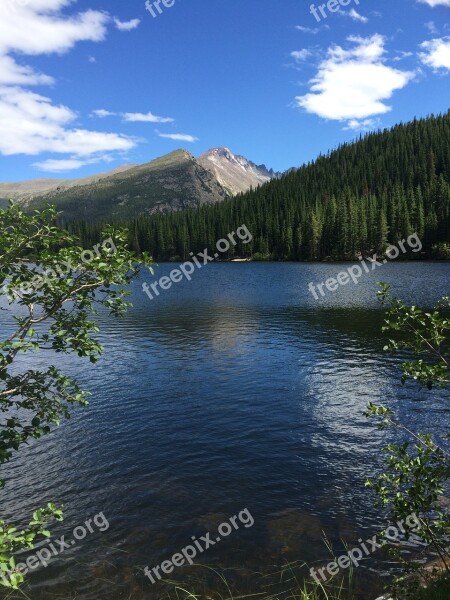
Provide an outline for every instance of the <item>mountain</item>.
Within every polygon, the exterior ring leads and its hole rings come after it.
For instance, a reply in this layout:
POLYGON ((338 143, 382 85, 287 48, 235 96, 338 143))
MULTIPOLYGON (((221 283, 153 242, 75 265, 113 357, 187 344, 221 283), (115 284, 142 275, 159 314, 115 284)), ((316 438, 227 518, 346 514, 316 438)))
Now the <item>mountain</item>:
POLYGON ((130 166, 115 172, 106 173, 80 180, 62 182, 58 181, 43 193, 17 193, 15 198, 29 209, 38 209, 49 203, 54 204, 63 214, 65 220, 84 219, 88 221, 108 220, 112 221, 134 217, 141 214, 150 214, 186 208, 219 201, 225 198, 227 194, 211 173, 202 167, 188 151, 179 150, 142 165, 130 166))
POLYGON ((257 165, 244 157, 239 155, 235 155, 227 148, 216 148, 208 151, 201 155, 198 160, 203 167, 213 173, 217 180, 231 196, 232 196, 263 184, 272 179, 280 177, 282 173, 276 173, 272 170, 268 170, 265 165, 257 165))
MULTIPOLYGON (((189 260, 189 253, 214 247, 216 241, 245 224, 253 236, 252 244, 239 244, 233 250, 236 256, 251 256, 276 260, 356 260, 359 255, 370 256, 383 252, 388 244, 397 245, 415 232, 423 243, 423 250, 411 256, 446 256, 450 242, 450 111, 446 114, 399 124, 391 129, 370 133, 352 143, 347 143, 307 164, 257 188, 216 204, 176 213, 150 216, 126 222, 132 232, 130 240, 134 248, 148 251, 157 261, 177 256, 189 260)), ((73 231, 82 235, 86 244, 96 243, 100 232, 94 226, 82 224, 73 231)))
POLYGON ((138 215, 170 212, 218 202, 235 193, 242 192, 266 182, 279 175, 263 166, 259 167, 241 156, 236 156, 228 149, 218 148, 205 153, 198 159, 185 150, 179 150, 142 165, 124 165, 108 172, 74 180, 54 179, 41 179, 17 183, 0 183, 0 200, 14 199, 30 210, 40 208, 49 203, 56 205, 63 213, 67 222, 75 219, 98 220, 116 220, 133 218, 138 215))

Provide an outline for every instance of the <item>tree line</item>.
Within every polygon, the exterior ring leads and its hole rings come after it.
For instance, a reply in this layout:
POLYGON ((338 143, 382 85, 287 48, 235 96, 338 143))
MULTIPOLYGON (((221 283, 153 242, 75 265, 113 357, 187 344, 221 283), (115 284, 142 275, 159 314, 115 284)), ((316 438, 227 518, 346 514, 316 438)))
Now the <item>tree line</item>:
MULTIPOLYGON (((361 254, 382 253, 388 244, 394 244, 415 232, 423 242, 423 250, 428 257, 449 258, 450 226, 450 111, 445 114, 400 124, 391 129, 368 134, 351 143, 347 143, 307 164, 261 186, 219 203, 167 214, 144 215, 121 223, 129 228, 129 243, 136 253, 147 251, 157 260, 189 259, 191 253, 215 246, 216 242, 244 223, 253 234, 252 244, 231 247, 227 257, 252 257, 256 259, 305 261, 312 260, 351 260, 361 254)), ((95 243, 103 224, 78 221, 67 226, 86 243, 95 243)))

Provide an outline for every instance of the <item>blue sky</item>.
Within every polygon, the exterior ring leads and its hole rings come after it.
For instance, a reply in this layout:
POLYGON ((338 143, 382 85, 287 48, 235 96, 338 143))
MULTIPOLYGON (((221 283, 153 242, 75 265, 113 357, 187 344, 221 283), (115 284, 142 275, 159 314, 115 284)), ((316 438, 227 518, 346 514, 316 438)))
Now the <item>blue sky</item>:
POLYGON ((236 153, 279 170, 297 166, 365 131, 450 109, 450 0, 342 0, 346 8, 331 0, 332 13, 321 1, 314 4, 320 21, 312 14, 310 0, 176 0, 154 18, 142 0, 2 0, 0 7, 0 182, 45 177, 79 177, 113 168, 124 163, 142 163, 183 146, 197 156, 211 147, 226 146, 236 153))

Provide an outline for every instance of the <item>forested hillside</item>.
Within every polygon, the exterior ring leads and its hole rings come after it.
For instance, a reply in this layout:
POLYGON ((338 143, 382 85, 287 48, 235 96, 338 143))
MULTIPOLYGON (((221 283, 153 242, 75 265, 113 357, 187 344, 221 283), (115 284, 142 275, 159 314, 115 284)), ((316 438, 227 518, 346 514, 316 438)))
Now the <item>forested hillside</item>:
MULTIPOLYGON (((399 125, 390 130, 369 134, 354 143, 344 145, 311 163, 291 172, 256 189, 216 204, 170 214, 160 214, 129 221, 130 241, 137 251, 148 250, 156 260, 175 258, 189 258, 189 252, 215 246, 215 242, 244 223, 255 236, 252 244, 234 249, 235 255, 287 260, 353 259, 359 254, 381 252, 388 242, 394 244, 415 231, 424 242, 424 251, 430 256, 439 252, 437 245, 450 242, 450 113, 399 125)), ((70 225, 87 241, 95 240, 99 227, 80 222, 70 225)))
MULTIPOLYGON (((64 181, 48 190, 41 196, 34 194, 24 200, 17 199, 30 212, 35 209, 42 209, 50 203, 63 213, 65 222, 82 219, 88 222, 119 221, 136 218, 140 215, 168 212, 220 201, 227 196, 227 192, 209 171, 204 168, 191 154, 183 150, 178 150, 142 165, 135 165, 128 169, 86 178, 77 185, 64 181)), ((3 189, 0 184, 0 198, 3 189)))

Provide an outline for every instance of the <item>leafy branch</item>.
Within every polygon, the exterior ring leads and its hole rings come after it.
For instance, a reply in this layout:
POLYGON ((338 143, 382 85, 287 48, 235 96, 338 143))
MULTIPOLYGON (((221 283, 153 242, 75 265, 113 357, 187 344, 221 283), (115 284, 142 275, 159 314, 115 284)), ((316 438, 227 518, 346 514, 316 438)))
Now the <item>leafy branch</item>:
MULTIPOLYGON (((0 288, 7 300, 7 309, 12 315, 11 333, 0 344, 0 465, 8 462, 22 445, 49 433, 53 426, 70 417, 70 408, 75 405, 86 406, 89 398, 75 379, 64 374, 52 363, 42 370, 30 369, 20 372, 20 355, 46 350, 50 359, 57 353, 74 354, 95 364, 102 352, 102 347, 95 335, 99 330, 94 319, 99 309, 106 310, 114 317, 122 317, 131 305, 126 300, 129 284, 139 273, 142 266, 150 267, 151 261, 148 255, 141 255, 139 262, 128 248, 128 231, 107 226, 102 233, 103 242, 87 250, 81 247, 79 239, 57 226, 58 214, 53 207, 27 215, 14 203, 5 210, 0 210, 0 288)), ((32 547, 38 535, 50 535, 44 524, 52 518, 62 519, 62 510, 49 503, 46 508, 36 511, 30 524, 19 533, 14 526, 0 519, 0 585, 16 588, 23 582, 23 576, 15 570, 14 552, 32 547)), ((0 489, 6 482, 0 478, 0 489)))

